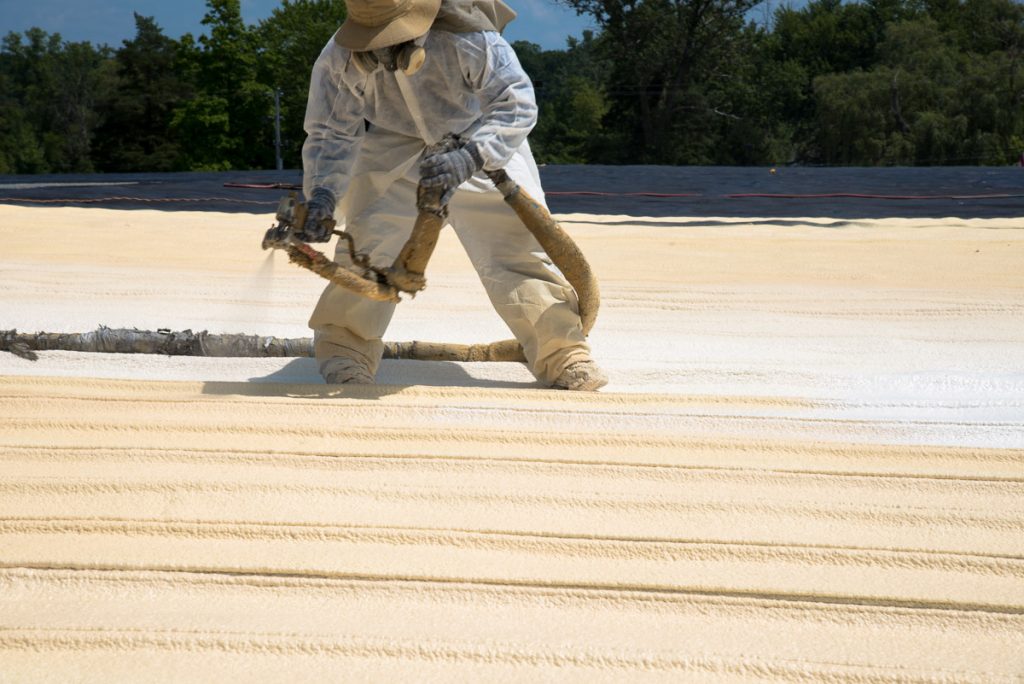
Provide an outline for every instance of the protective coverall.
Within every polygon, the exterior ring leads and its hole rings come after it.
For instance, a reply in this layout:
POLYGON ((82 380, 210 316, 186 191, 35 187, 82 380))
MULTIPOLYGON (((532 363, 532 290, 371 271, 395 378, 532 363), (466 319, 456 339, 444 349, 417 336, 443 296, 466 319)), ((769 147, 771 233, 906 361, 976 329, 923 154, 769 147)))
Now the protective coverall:
MULTIPOLYGON (((544 202, 538 171, 526 139, 538 116, 532 86, 510 45, 495 31, 458 33, 433 29, 425 35, 426 63, 412 76, 377 65, 369 74, 357 67, 350 51, 331 40, 314 65, 305 122, 307 137, 303 150, 305 196, 312 197, 317 188, 326 188, 340 200, 335 215, 354 239, 357 251, 368 255, 375 266, 390 266, 410 235, 415 220, 419 163, 426 148, 452 132, 475 144, 485 170, 502 168, 533 197, 544 202)), ((449 204, 449 221, 471 260, 494 307, 522 346, 530 371, 541 381, 551 385, 567 366, 591 358, 581 327, 576 295, 487 177, 481 171, 460 186, 449 204)), ((309 321, 321 374, 329 376, 333 368, 358 363, 375 375, 383 353, 382 339, 396 305, 369 300, 331 284, 325 289, 309 321)), ((340 264, 350 263, 346 244, 340 243, 335 256, 340 264)))

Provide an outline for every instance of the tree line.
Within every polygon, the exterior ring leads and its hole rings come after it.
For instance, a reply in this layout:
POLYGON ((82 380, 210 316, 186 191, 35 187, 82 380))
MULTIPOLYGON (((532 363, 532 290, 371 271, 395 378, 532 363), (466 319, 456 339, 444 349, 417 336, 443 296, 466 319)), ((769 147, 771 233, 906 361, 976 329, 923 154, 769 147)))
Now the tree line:
POLYGON ((239 0, 207 0, 204 36, 187 34, 176 40, 165 35, 153 18, 135 14, 136 35, 117 49, 83 42, 69 42, 39 29, 7 34, 0 50, 0 173, 114 172, 248 169, 275 168, 275 91, 279 94, 284 162, 293 167, 301 164, 302 125, 312 63, 346 15, 342 0, 286 0, 266 19, 253 26, 243 22, 239 0))
MULTIPOLYGON (((1009 164, 1024 151, 1024 4, 1014 0, 814 0, 802 7, 781 6, 752 21, 761 0, 561 0, 592 19, 598 30, 567 40, 566 50, 545 50, 525 40, 513 44, 536 89, 541 118, 530 140, 538 161, 546 163, 920 165, 1009 164)), ((302 124, 311 65, 345 15, 343 0, 286 0, 266 19, 252 26, 242 20, 239 0, 207 0, 204 35, 168 38, 152 18, 135 15, 136 35, 118 48, 67 41, 38 29, 6 35, 0 53, 0 173, 99 172, 253 169, 275 167, 275 92, 280 105, 283 161, 289 169, 301 166, 302 124)))

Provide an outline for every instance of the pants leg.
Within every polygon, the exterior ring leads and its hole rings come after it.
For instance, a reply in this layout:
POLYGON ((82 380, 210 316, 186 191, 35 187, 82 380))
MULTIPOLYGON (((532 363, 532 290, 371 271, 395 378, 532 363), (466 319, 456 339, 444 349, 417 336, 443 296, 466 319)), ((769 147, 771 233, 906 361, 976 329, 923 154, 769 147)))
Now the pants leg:
MULTIPOLYGON (((422 143, 404 138, 391 140, 367 141, 362 154, 376 153, 375 146, 386 147, 368 160, 363 174, 354 176, 343 207, 345 213, 345 230, 353 237, 357 251, 369 255, 374 266, 391 266, 411 233, 416 216, 416 181, 399 165, 396 173, 394 163, 414 164, 423 148, 422 143), (404 140, 409 148, 397 155, 398 161, 385 162, 388 153, 394 154, 404 140), (365 169, 374 164, 382 166, 381 172, 365 169)), ((314 349, 321 373, 325 374, 333 357, 352 359, 366 366, 371 375, 376 373, 384 351, 383 337, 395 310, 395 303, 373 301, 330 283, 323 292, 310 318, 309 325, 314 331, 314 349)), ((351 265, 346 241, 339 241, 336 251, 336 260, 343 265, 351 265)))
MULTIPOLYGON (((522 346, 531 372, 542 382, 552 383, 569 364, 590 359, 590 349, 583 334, 576 294, 534 238, 492 184, 475 178, 456 192, 450 206, 450 220, 485 288, 492 304, 522 346)), ((524 154, 517 154, 505 168, 511 176, 541 202, 543 198, 532 159, 527 148, 524 154)))

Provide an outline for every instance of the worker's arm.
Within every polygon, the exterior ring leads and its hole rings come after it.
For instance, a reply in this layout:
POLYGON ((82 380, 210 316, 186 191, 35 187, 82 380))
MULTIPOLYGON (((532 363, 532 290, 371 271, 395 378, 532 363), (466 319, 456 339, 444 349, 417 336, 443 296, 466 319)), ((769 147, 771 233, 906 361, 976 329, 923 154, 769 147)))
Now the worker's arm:
POLYGON ((304 172, 303 187, 305 195, 309 200, 328 191, 336 202, 345 194, 351 177, 351 173, 365 130, 362 88, 365 84, 365 77, 360 77, 356 68, 349 63, 350 52, 336 44, 332 38, 315 63, 312 74, 304 125, 307 136, 302 151, 304 172))
POLYGON ((525 140, 537 122, 537 108, 532 84, 512 48, 497 32, 481 32, 460 36, 464 41, 459 50, 462 72, 468 86, 476 93, 481 105, 481 125, 472 132, 470 140, 486 170, 495 170, 503 167, 525 140))
POLYGON ((440 206, 446 205, 457 187, 481 168, 489 171, 503 168, 523 142, 536 123, 537 111, 532 84, 522 68, 513 50, 499 34, 492 32, 459 34, 457 51, 462 78, 480 103, 481 114, 476 124, 469 129, 468 137, 461 148, 424 158, 420 166, 422 186, 440 190, 440 206))

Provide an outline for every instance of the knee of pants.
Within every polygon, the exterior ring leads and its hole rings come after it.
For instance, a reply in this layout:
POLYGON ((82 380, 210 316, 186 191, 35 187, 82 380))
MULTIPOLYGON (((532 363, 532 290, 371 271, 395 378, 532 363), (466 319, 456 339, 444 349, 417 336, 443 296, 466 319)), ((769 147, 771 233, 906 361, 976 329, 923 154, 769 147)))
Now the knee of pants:
MULTIPOLYGON (((404 181, 398 181, 391 186, 386 194, 373 202, 358 214, 346 216, 346 231, 353 239, 353 248, 357 253, 368 256, 374 266, 390 266, 403 248, 411 233, 417 216, 415 185, 404 181)), ((341 238, 337 245, 336 252, 339 262, 349 260, 349 243, 341 238)))
POLYGON ((395 310, 395 303, 373 301, 332 284, 325 289, 310 318, 309 325, 313 330, 320 330, 331 326, 344 329, 362 340, 379 340, 384 334, 395 310))

